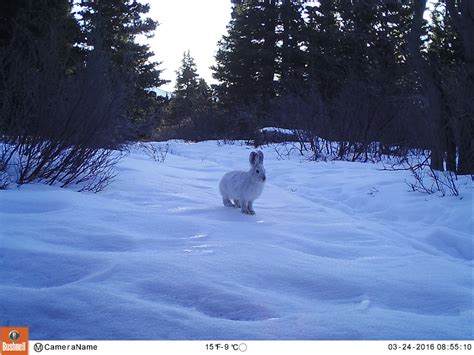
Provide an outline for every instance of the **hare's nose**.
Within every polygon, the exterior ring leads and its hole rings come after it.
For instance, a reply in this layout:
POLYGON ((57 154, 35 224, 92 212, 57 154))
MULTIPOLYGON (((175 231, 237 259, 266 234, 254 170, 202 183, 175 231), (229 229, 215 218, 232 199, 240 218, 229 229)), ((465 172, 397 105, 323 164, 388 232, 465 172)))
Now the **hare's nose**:
POLYGON ((266 181, 266 176, 263 176, 262 179, 264 181, 266 181))

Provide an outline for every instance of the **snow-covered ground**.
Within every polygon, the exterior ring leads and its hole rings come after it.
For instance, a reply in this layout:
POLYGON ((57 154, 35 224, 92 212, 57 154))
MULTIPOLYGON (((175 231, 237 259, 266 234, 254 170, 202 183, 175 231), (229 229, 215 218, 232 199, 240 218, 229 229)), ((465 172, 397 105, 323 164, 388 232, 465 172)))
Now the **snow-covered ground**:
POLYGON ((254 205, 256 216, 243 215, 236 209, 222 207, 217 184, 226 171, 239 168, 247 169, 250 148, 239 144, 219 146, 214 142, 191 144, 172 142, 165 164, 154 161, 137 148, 118 165, 118 177, 104 192, 93 194, 36 184, 0 191, 0 325, 28 325, 32 339, 473 339, 473 185, 467 178, 461 185, 461 197, 436 197, 410 191, 403 181, 410 178, 407 172, 380 171, 381 165, 342 162, 318 163, 305 161, 295 156, 290 160, 279 160, 272 148, 264 149, 268 181, 262 196, 254 205))

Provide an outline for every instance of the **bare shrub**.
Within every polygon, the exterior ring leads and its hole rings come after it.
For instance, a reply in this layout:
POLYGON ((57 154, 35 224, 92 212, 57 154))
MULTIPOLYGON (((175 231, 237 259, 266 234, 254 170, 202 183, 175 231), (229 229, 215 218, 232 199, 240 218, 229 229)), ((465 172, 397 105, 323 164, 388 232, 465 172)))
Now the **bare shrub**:
POLYGON ((431 165, 431 152, 423 150, 410 150, 406 156, 399 159, 390 166, 385 167, 386 170, 402 170, 409 171, 413 177, 413 181, 405 181, 412 191, 416 191, 429 194, 438 194, 443 197, 448 195, 453 196, 459 196, 459 183, 457 175, 453 172, 449 171, 439 171, 434 169, 431 165))
POLYGON ((60 45, 62 33, 61 26, 51 24, 47 35, 41 38, 33 38, 29 32, 22 28, 17 28, 7 50, 0 56, 0 92, 4 95, 0 109, 0 127, 6 149, 4 164, 13 167, 16 172, 15 180, 19 185, 38 181, 63 187, 77 183, 80 190, 101 191, 114 176, 113 167, 122 155, 115 150, 120 150, 124 141, 125 121, 124 116, 129 83, 114 71, 108 56, 101 48, 100 43, 92 50, 86 59, 85 65, 74 73, 70 73, 60 45))
POLYGON ((5 189, 9 186, 10 178, 7 169, 6 159, 7 149, 5 145, 1 145, 0 150, 1 148, 0 155, 0 190, 5 189))
POLYGON ((311 160, 346 160, 350 161, 375 162, 388 155, 404 155, 408 147, 427 146, 428 142, 424 129, 426 122, 424 122, 421 98, 412 90, 403 90, 395 85, 384 84, 385 76, 381 74, 368 79, 362 79, 354 77, 347 78, 342 87, 331 97, 323 98, 316 86, 311 86, 301 91, 289 91, 273 100, 270 115, 276 126, 292 128, 296 139, 292 147, 311 160))
POLYGON ((208 140, 219 140, 228 141, 245 139, 250 143, 255 138, 258 131, 257 116, 256 106, 243 106, 243 107, 228 109, 219 109, 215 107, 197 109, 190 113, 183 119, 179 120, 179 123, 168 127, 157 138, 161 140, 176 139, 181 139, 194 142, 208 140))
POLYGON ((218 138, 224 129, 221 119, 223 116, 214 110, 196 110, 178 125, 174 127, 174 138, 177 138, 195 142, 214 139, 218 138))
POLYGON ((450 171, 437 171, 427 164, 417 164, 408 167, 414 178, 414 182, 406 181, 407 185, 413 190, 430 194, 439 193, 443 197, 447 195, 459 196, 459 188, 456 174, 450 171))
POLYGON ((147 142, 149 143, 139 143, 138 145, 141 150, 148 156, 152 159, 157 162, 164 163, 168 154, 170 150, 170 145, 171 144, 167 143, 163 145, 162 144, 147 142))

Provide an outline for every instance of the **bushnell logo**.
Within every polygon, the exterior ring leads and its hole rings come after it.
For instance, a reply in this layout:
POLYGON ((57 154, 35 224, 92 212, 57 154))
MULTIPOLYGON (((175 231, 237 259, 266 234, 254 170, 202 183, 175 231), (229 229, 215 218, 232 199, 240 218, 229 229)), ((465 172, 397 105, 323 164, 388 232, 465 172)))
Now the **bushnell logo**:
POLYGON ((0 327, 0 340, 1 344, 0 351, 0 355, 28 355, 28 340, 29 336, 27 327, 0 327))
POLYGON ((12 330, 9 334, 9 336, 8 336, 11 341, 14 342, 18 341, 20 338, 20 333, 16 330, 12 330))

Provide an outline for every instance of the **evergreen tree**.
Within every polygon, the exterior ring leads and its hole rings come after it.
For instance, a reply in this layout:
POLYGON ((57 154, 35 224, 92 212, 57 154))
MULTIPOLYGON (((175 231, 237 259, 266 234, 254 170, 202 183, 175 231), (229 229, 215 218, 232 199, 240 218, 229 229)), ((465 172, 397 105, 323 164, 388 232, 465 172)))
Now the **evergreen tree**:
POLYGON ((136 39, 138 35, 152 36, 158 23, 150 18, 143 17, 149 12, 149 5, 141 3, 135 0, 98 0, 94 1, 82 0, 81 4, 82 10, 78 13, 81 15, 83 28, 86 35, 86 45, 95 46, 94 31, 98 32, 102 40, 101 45, 110 52, 115 66, 121 70, 124 75, 131 78, 135 84, 135 89, 131 96, 128 114, 132 122, 140 122, 155 111, 162 100, 150 89, 162 85, 167 82, 160 77, 162 70, 158 69, 160 63, 150 60, 154 54, 147 45, 137 43, 136 39))
POLYGON ((235 3, 232 12, 232 18, 227 28, 228 32, 218 44, 218 50, 216 56, 216 64, 212 69, 214 70, 213 77, 219 81, 216 89, 220 104, 229 107, 241 105, 250 105, 257 102, 265 101, 274 96, 274 82, 276 71, 277 47, 276 48, 277 36, 275 30, 278 19, 278 13, 275 1, 265 0, 267 1, 243 1, 235 3))
POLYGON ((203 78, 199 78, 198 82, 197 93, 197 98, 198 104, 196 105, 202 109, 202 110, 207 111, 211 110, 213 107, 213 93, 211 88, 203 78))
MULTIPOLYGON (((71 4, 66 0, 39 0, 35 1, 21 0, 5 0, 0 3, 0 60, 1 64, 0 73, 0 96, 4 104, 4 108, 8 110, 5 103, 7 97, 15 97, 19 108, 32 98, 27 97, 27 85, 32 83, 21 82, 22 78, 26 77, 25 69, 34 71, 38 75, 46 70, 51 70, 52 75, 57 76, 71 75, 83 66, 83 52, 75 44, 80 41, 82 36, 79 25, 71 12, 71 4), (45 43, 53 49, 48 54, 49 58, 39 58, 39 52, 38 43, 45 43), (16 56, 21 56, 21 62, 16 56)), ((34 128, 25 126, 25 120, 10 113, 0 115, 0 134, 8 134, 13 130, 28 130, 34 128)))
POLYGON ((308 73, 316 81, 323 96, 331 97, 344 85, 345 80, 377 80, 381 83, 385 81, 391 84, 395 82, 402 82, 401 78, 404 74, 407 54, 406 43, 411 21, 411 7, 400 2, 347 2, 332 0, 322 0, 316 5, 306 7, 308 22, 307 31, 308 45, 308 73))
POLYGON ((171 101, 171 119, 173 124, 181 124, 190 120, 204 111, 210 109, 212 96, 211 91, 204 79, 199 78, 195 62, 188 49, 183 55, 181 66, 176 73, 177 74, 175 90, 173 99, 171 101))
POLYGON ((450 80, 449 91, 457 93, 453 95, 456 100, 456 104, 453 111, 454 124, 458 127, 458 142, 459 160, 457 170, 458 174, 474 174, 474 132, 474 100, 471 100, 474 96, 474 5, 473 1, 451 0, 445 0, 448 15, 462 46, 454 46, 458 53, 459 60, 455 70, 451 71, 447 76, 450 80))
POLYGON ((22 40, 21 47, 27 52, 32 45, 34 45, 34 41, 46 36, 54 36, 61 39, 62 43, 58 43, 63 60, 67 61, 69 70, 73 71, 73 67, 82 63, 83 56, 80 49, 75 44, 81 41, 82 37, 79 25, 71 12, 71 3, 67 0, 54 0, 50 1, 44 0, 31 1, 27 0, 3 0, 0 4, 0 50, 4 50, 8 51, 7 46, 15 35, 16 47, 20 46, 18 40, 22 40), (62 34, 58 37, 55 31, 60 28, 62 34))
POLYGON ((176 98, 183 99, 190 99, 195 96, 199 85, 196 65, 194 60, 190 54, 189 50, 184 53, 181 63, 181 67, 178 69, 177 74, 176 85, 174 93, 176 98))
POLYGON ((441 129, 445 138, 443 144, 447 152, 446 158, 447 170, 456 172, 456 145, 454 137, 454 131, 450 117, 453 113, 450 110, 450 93, 443 87, 445 76, 452 74, 450 73, 459 62, 459 58, 458 54, 461 49, 462 45, 454 30, 451 19, 447 16, 445 6, 439 0, 435 5, 431 15, 431 23, 429 27, 429 44, 427 48, 427 61, 430 67, 431 74, 440 89, 441 99, 441 117, 442 125, 441 129))
POLYGON ((105 186, 111 177, 111 168, 116 162, 115 152, 109 149, 122 149, 124 141, 124 116, 129 89, 128 85, 111 65, 110 54, 103 52, 101 46, 85 49, 81 31, 76 19, 71 12, 74 2, 65 0, 1 1, 0 24, 0 135, 5 148, 0 157, 1 165, 15 171, 14 178, 18 184, 40 181, 50 184, 59 184, 63 187, 77 182, 84 189, 98 191, 105 186))
POLYGON ((307 19, 307 25, 305 32, 307 51, 307 72, 312 85, 316 85, 323 98, 327 99, 333 96, 343 86, 343 82, 347 77, 349 70, 346 61, 350 54, 341 27, 341 23, 339 17, 337 3, 333 0, 322 0, 316 5, 312 5, 305 8, 307 19))
POLYGON ((471 100, 464 99, 473 95, 474 78, 469 75, 469 66, 466 62, 464 54, 463 42, 460 34, 456 29, 453 17, 449 14, 445 0, 438 0, 434 5, 434 9, 431 14, 431 19, 429 29, 429 45, 427 49, 427 60, 429 64, 431 74, 440 90, 441 96, 441 116, 442 144, 446 151, 446 166, 447 170, 463 174, 472 173, 474 169, 474 153, 470 142, 473 135, 473 125, 474 105, 471 100), (460 159, 456 159, 458 151, 460 159))
POLYGON ((462 53, 462 42, 455 30, 452 18, 448 15, 444 0, 438 0, 435 4, 430 16, 431 20, 429 28, 429 45, 427 49, 428 60, 434 68, 439 66, 443 67, 453 65, 459 62, 462 57, 458 54, 462 53))
POLYGON ((276 30, 278 42, 278 55, 277 68, 279 92, 286 90, 295 90, 297 86, 301 86, 307 77, 306 72, 306 56, 303 47, 306 43, 305 30, 306 25, 302 15, 303 11, 302 1, 298 0, 285 0, 280 5, 278 9, 279 13, 279 20, 276 30))

